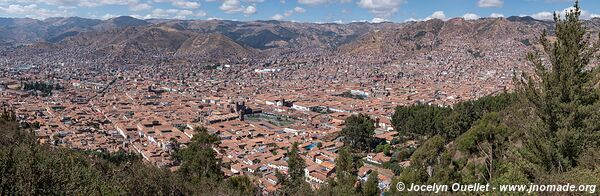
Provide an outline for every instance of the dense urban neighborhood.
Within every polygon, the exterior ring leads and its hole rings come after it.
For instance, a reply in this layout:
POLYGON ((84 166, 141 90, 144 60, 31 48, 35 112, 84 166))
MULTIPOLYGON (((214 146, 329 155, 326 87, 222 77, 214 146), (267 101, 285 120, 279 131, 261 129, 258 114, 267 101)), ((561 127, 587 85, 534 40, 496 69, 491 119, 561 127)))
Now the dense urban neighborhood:
MULTIPOLYGON (((598 116, 598 92, 595 70, 598 35, 582 43, 583 34, 597 35, 600 28, 600 18, 578 21, 573 12, 564 19, 553 22, 524 17, 434 20, 400 23, 373 23, 325 24, 266 21, 241 22, 218 20, 143 20, 127 17, 100 20, 79 18, 54 18, 33 23, 27 19, 1 19, 0 52, 0 107, 23 129, 31 130, 38 144, 85 153, 115 154, 120 153, 137 156, 144 164, 161 171, 196 173, 190 168, 205 168, 204 174, 191 175, 205 181, 214 173, 231 180, 243 175, 256 188, 249 191, 255 195, 297 195, 305 182, 315 194, 335 195, 396 193, 397 182, 438 183, 507 183, 512 181, 526 183, 598 183, 598 127, 592 123, 598 116), (60 24, 67 29, 59 33, 49 30, 33 35, 18 35, 20 28, 50 29, 60 24), (208 153, 194 157, 212 157, 216 160, 201 167, 190 163, 194 153, 208 153), (548 76, 564 68, 556 63, 575 63, 574 70, 558 74, 574 74, 563 77, 548 76), (574 29, 582 36, 570 37, 559 33, 574 29), (577 44, 576 52, 548 48, 573 47, 577 44), (557 180, 545 176, 554 172, 565 178, 557 180), (579 175, 593 180, 569 181, 579 175), (579 85, 564 78, 571 78, 586 85, 579 85), (568 56, 566 62, 558 60, 560 55, 568 56), (296 183, 298 175, 304 182, 296 183)), ((185 191, 157 194, 186 195, 185 191)))

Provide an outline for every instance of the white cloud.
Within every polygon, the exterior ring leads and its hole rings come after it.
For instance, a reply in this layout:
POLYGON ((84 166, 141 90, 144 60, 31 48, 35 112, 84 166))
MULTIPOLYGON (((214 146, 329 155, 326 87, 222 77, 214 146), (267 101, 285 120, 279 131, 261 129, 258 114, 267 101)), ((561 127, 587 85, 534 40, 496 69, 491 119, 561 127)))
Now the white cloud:
POLYGON ((301 7, 296 7, 292 10, 294 10, 294 12, 299 13, 303 13, 307 11, 303 8, 301 7))
POLYGON ((137 19, 144 19, 144 16, 135 14, 131 15, 130 16, 137 19))
POLYGON ((174 13, 176 13, 176 15, 187 16, 193 15, 193 11, 187 10, 178 10, 174 13))
POLYGON ((376 17, 374 18, 369 22, 374 23, 380 23, 388 21, 387 20, 383 18, 378 18, 376 17))
POLYGON ((272 16, 271 15, 270 19, 275 20, 283 20, 284 18, 284 16, 280 14, 276 14, 272 16))
POLYGON ((479 0, 478 5, 480 7, 502 7, 504 3, 503 0, 479 0))
POLYGON ((165 12, 167 11, 163 9, 155 9, 151 12, 152 13, 145 16, 144 15, 144 19, 157 18, 165 18, 169 17, 169 13, 165 12))
MULTIPOLYGON (((531 16, 533 18, 540 20, 552 20, 554 19, 553 12, 546 11, 542 11, 534 14, 528 15, 531 16)), ((600 17, 600 14, 596 13, 590 13, 589 11, 585 10, 581 10, 581 13, 580 18, 583 19, 590 19, 596 17, 600 17)), ((554 11, 564 17, 567 12, 575 8, 573 7, 569 7, 567 8, 566 8, 561 11, 554 11)))
POLYGON ((292 10, 287 10, 289 11, 285 11, 283 15, 286 17, 288 17, 292 15, 293 15, 294 11, 292 10))
POLYGON ((150 9, 153 7, 146 3, 140 3, 142 4, 138 4, 129 6, 129 9, 133 11, 140 11, 150 9))
POLYGON ((225 0, 219 8, 221 10, 227 13, 231 13, 240 12, 244 10, 244 9, 241 4, 240 1, 236 0, 225 0))
POLYGON ((155 9, 151 11, 151 13, 143 17, 144 19, 159 18, 163 18, 182 19, 186 19, 189 17, 202 17, 206 16, 206 12, 202 11, 199 11, 195 12, 191 10, 179 9, 155 9))
POLYGON ((102 16, 101 19, 104 20, 110 19, 113 18, 118 17, 118 15, 108 14, 106 14, 102 16))
MULTIPOLYGON (((82 1, 78 1, 77 5, 85 7, 95 7, 107 5, 127 5, 131 6, 135 5, 139 3, 138 0, 80 0, 82 1)), ((69 1, 74 1, 72 0, 50 0, 53 1, 67 3, 69 3, 69 1)))
MULTIPOLYGON (((338 2, 341 3, 349 3, 353 1, 351 0, 298 0, 298 3, 301 4, 312 6, 320 5, 325 4, 338 2)), ((281 2, 284 3, 285 3, 285 1, 281 2)))
MULTIPOLYGON (((52 8, 42 8, 36 5, 42 4, 51 6, 55 6, 59 10, 68 10, 75 9, 79 7, 92 7, 107 6, 111 5, 116 6, 127 6, 130 10, 135 12, 145 10, 151 9, 153 7, 148 3, 142 3, 141 0, 0 0, 0 6, 4 2, 12 3, 20 6, 35 5, 42 10, 42 14, 47 14, 54 15, 48 12, 55 12, 57 11, 48 10, 52 8)), ((66 15, 59 15, 62 16, 68 16, 66 15)))
POLYGON ((463 15, 463 18, 466 20, 476 20, 480 18, 478 15, 471 13, 467 13, 463 15))
POLYGON ((493 13, 488 17, 493 18, 503 18, 506 17, 502 14, 497 13, 493 13))
POLYGON ((391 16, 397 12, 398 12, 400 7, 405 1, 406 0, 360 0, 357 4, 359 5, 357 6, 364 8, 368 10, 374 15, 379 18, 386 18, 391 16))
POLYGON ((243 13, 247 15, 251 15, 255 13, 257 12, 255 11, 257 11, 255 6, 249 5, 251 6, 247 6, 244 10, 243 13))
POLYGON ((324 4, 333 2, 331 1, 333 0, 298 0, 298 3, 312 6, 324 4))
MULTIPOLYGON (((255 14, 257 10, 255 5, 252 5, 244 6, 240 0, 224 0, 219 9, 227 13, 231 14, 232 13, 243 13, 246 15, 250 15, 255 14)), ((247 0, 244 2, 254 3, 263 2, 260 0, 247 0)))
POLYGON ((59 6, 57 7, 60 11, 61 10, 76 9, 78 7, 74 6, 59 6))
POLYGON ((447 19, 445 13, 442 11, 437 11, 435 12, 430 16, 425 19, 425 20, 436 19, 444 20, 447 19))
POLYGON ((435 12, 425 18, 421 19, 417 18, 409 18, 404 21, 407 22, 412 22, 421 21, 425 21, 433 19, 437 19, 444 20, 448 19, 444 12, 442 11, 435 11, 435 12))
POLYGON ((200 10, 198 11, 196 11, 195 16, 200 17, 204 17, 208 14, 204 11, 200 10))
POLYGON ((176 1, 172 2, 172 5, 180 8, 189 9, 196 9, 200 7, 200 4, 196 2, 188 1, 176 1))
POLYGON ((293 15, 297 13, 303 13, 307 11, 303 8, 299 7, 295 7, 294 9, 288 10, 283 13, 283 15, 281 14, 277 14, 271 17, 271 19, 276 20, 282 20, 293 15))
POLYGON ((529 15, 533 18, 540 20, 552 20, 553 18, 553 14, 552 12, 544 11, 543 12, 539 12, 535 14, 531 15, 529 15))
POLYGON ((423 21, 421 19, 411 18, 406 19, 404 22, 412 22, 423 21))
POLYGON ((82 7, 95 7, 109 5, 133 6, 141 4, 140 0, 0 0, 0 5, 5 2, 13 4, 18 4, 24 6, 27 4, 37 4, 35 5, 41 4, 57 6, 62 7, 73 7, 77 6, 82 7))
POLYGON ((14 15, 24 15, 22 16, 38 19, 43 19, 51 17, 69 16, 73 14, 65 10, 51 10, 43 8, 39 8, 37 4, 22 5, 12 4, 5 7, 0 7, 0 12, 3 12, 14 15))
MULTIPOLYGON (((600 16, 596 13, 590 13, 589 11, 585 10, 581 10, 581 13, 580 18, 585 19, 589 19, 600 16)), ((563 9, 560 13, 562 17, 563 16, 566 15, 567 12, 576 9, 573 7, 563 9)))

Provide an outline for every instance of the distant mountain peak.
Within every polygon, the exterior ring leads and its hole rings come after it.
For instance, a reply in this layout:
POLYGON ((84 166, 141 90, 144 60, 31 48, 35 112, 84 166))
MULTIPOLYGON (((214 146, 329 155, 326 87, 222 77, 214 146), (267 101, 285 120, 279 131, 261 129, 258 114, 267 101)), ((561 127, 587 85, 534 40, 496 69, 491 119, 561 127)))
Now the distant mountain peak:
POLYGON ((538 20, 530 16, 511 16, 507 18, 507 20, 515 22, 516 21, 538 21, 538 20))
POLYGON ((150 23, 144 20, 142 20, 129 16, 121 16, 113 18, 106 20, 116 25, 118 28, 129 26, 140 26, 149 25, 150 23))

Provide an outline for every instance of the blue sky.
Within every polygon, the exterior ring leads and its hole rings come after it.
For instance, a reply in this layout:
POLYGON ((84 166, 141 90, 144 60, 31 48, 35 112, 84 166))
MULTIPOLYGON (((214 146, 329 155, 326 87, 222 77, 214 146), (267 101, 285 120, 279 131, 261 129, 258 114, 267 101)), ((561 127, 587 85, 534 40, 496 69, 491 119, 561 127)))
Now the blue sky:
MULTIPOLYGON (((75 16, 104 19, 123 15, 127 15, 143 19, 153 18, 202 19, 223 19, 244 21, 251 20, 283 20, 305 22, 337 22, 370 21, 374 22, 385 21, 402 22, 412 20, 425 20, 433 18, 445 19, 457 17, 463 17, 467 19, 475 19, 481 17, 523 16, 527 15, 540 19, 551 19, 551 12, 564 10, 572 6, 574 0, 0 0, 0 17, 27 17, 40 19, 63 16, 75 16)), ((600 0, 581 0, 580 4, 584 10, 583 18, 600 17, 600 0)))

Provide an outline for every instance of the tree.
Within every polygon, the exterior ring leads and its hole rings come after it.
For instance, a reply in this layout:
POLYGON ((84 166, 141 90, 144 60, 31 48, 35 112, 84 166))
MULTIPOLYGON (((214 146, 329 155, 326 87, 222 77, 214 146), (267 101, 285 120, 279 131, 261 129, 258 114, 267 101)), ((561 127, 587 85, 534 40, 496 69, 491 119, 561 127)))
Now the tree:
POLYGON ((37 82, 22 82, 22 84, 21 85, 23 90, 27 91, 31 90, 38 91, 42 92, 42 96, 51 96, 52 94, 52 90, 59 90, 63 88, 58 84, 54 85, 54 84, 36 81, 37 82))
POLYGON ((220 142, 219 137, 213 134, 209 134, 207 129, 203 127, 199 127, 195 129, 195 133, 191 141, 187 147, 177 152, 175 156, 182 162, 178 171, 184 178, 188 178, 198 183, 203 182, 208 182, 219 181, 223 178, 223 174, 221 171, 221 161, 217 156, 216 152, 212 148, 220 142))
POLYGON ((495 176, 496 166, 507 149, 510 143, 509 139, 510 133, 509 128, 503 123, 500 114, 492 112, 487 114, 480 120, 468 131, 459 137, 455 142, 459 150, 460 150, 468 154, 474 154, 482 158, 483 158, 483 165, 484 171, 482 177, 486 183, 490 183, 495 176))
POLYGON ((444 129, 446 117, 451 113, 452 109, 442 107, 419 104, 412 106, 398 106, 395 111, 394 115, 392 117, 392 124, 394 125, 394 129, 401 133, 400 135, 432 136, 444 133, 444 129))
POLYGON ((391 154, 392 146, 390 144, 386 143, 381 143, 376 146, 375 152, 380 153, 378 152, 383 152, 385 155, 390 156, 391 154))
POLYGON ((245 176, 234 176, 229 178, 225 181, 226 186, 225 190, 229 190, 227 194, 225 195, 237 195, 241 196, 248 195, 256 195, 256 194, 258 190, 249 177, 245 176))
POLYGON ((279 182, 282 186, 278 192, 282 195, 306 195, 311 194, 312 190, 304 178, 306 165, 305 161, 300 157, 298 147, 298 143, 294 143, 291 149, 286 153, 288 160, 287 159, 288 169, 288 176, 278 173, 277 177, 279 182))
POLYGON ((600 136, 599 132, 600 124, 597 123, 599 119, 599 95, 596 86, 599 81, 597 75, 599 69, 588 67, 591 59, 600 46, 600 41, 592 45, 589 35, 579 19, 581 12, 577 1, 574 8, 568 11, 563 19, 558 13, 554 15, 556 38, 556 42, 551 42, 544 31, 540 39, 544 54, 536 53, 530 53, 527 58, 535 67, 535 77, 524 73, 518 81, 521 87, 520 91, 533 108, 536 115, 540 121, 536 129, 530 130, 528 148, 538 155, 536 162, 551 171, 566 171, 576 166, 578 157, 583 153, 585 149, 597 147, 600 136), (543 61, 543 57, 547 57, 547 61, 543 61))
POLYGON ((67 149, 53 148, 38 143, 34 134, 27 130, 23 130, 18 127, 18 123, 11 118, 0 119, 0 172, 0 195, 55 195, 86 194, 101 193, 100 190, 107 187, 106 183, 100 180, 101 174, 87 159, 87 157, 80 154, 76 154, 67 149))
POLYGON ((402 170, 402 172, 398 177, 396 183, 398 182, 402 182, 406 184, 414 183, 417 184, 422 184, 426 182, 428 177, 427 174, 426 170, 419 166, 416 166, 412 165, 402 170))
POLYGON ((2 122, 2 124, 14 124, 15 121, 16 123, 16 115, 14 111, 10 111, 5 108, 3 108, 2 111, 3 111, 1 115, 0 116, 0 122, 2 122))
POLYGON ((514 104, 516 100, 516 93, 509 93, 505 92, 494 96, 490 96, 482 97, 476 100, 471 100, 458 103, 451 108, 447 107, 434 106, 421 104, 410 106, 398 106, 392 118, 392 123, 395 129, 404 136, 422 136, 431 137, 435 135, 440 135, 448 139, 453 139, 465 132, 478 120, 487 113, 492 112, 499 112, 514 104))
POLYGON ((358 170, 362 165, 359 157, 355 157, 351 152, 349 147, 342 147, 338 152, 338 156, 335 161, 336 169, 336 174, 338 179, 352 178, 355 182, 358 171, 358 170))
POLYGON ((494 96, 488 96, 480 98, 476 100, 471 100, 459 103, 453 106, 453 110, 451 114, 447 116, 446 124, 443 135, 449 139, 454 139, 471 128, 475 122, 482 118, 486 113, 495 112, 499 112, 516 103, 516 93, 505 93, 507 92, 494 96))
POLYGON ((356 181, 358 173, 359 168, 362 166, 362 162, 360 161, 360 157, 353 155, 349 147, 342 147, 338 152, 338 156, 335 161, 336 169, 336 177, 338 180, 338 184, 350 184, 352 187, 356 181))
POLYGON ((366 183, 364 188, 363 195, 368 196, 375 196, 379 195, 380 190, 379 189, 379 182, 378 175, 379 175, 377 171, 372 171, 369 175, 366 183))
POLYGON ((304 180, 304 169, 306 168, 306 164, 304 160, 299 156, 298 147, 298 143, 295 143, 292 147, 292 149, 287 153, 288 159, 287 161, 288 165, 288 173, 292 182, 296 183, 297 182, 303 182, 304 180))
POLYGON ((374 130, 375 130, 374 122, 368 115, 364 114, 357 115, 353 115, 349 117, 345 120, 345 126, 342 130, 340 135, 343 139, 345 146, 348 146, 354 149, 357 149, 361 151, 370 150, 373 145, 373 135, 375 134, 374 130))
POLYGON ((390 156, 391 154, 391 149, 392 151, 391 147, 392 149, 391 145, 386 143, 383 147, 383 152, 385 155, 390 156))
POLYGON ((350 152, 349 147, 343 147, 338 151, 338 155, 335 161, 336 167, 336 177, 333 179, 329 179, 326 185, 323 186, 318 190, 317 195, 356 195, 360 193, 356 186, 357 180, 358 169, 361 165, 360 157, 354 155, 350 152))
POLYGON ((211 147, 219 140, 215 136, 207 133, 205 129, 198 128, 193 140, 188 148, 181 150, 179 155, 183 163, 179 171, 175 173, 168 170, 143 163, 139 156, 122 151, 115 153, 101 153, 89 151, 74 151, 67 148, 57 147, 39 143, 33 132, 19 127, 18 123, 11 118, 0 118, 0 172, 0 195, 77 195, 81 194, 92 195, 254 195, 257 190, 251 180, 244 176, 230 178, 222 183, 217 159, 212 156, 214 152, 211 147))
MULTIPOLYGON (((184 182, 183 179, 176 175, 165 169, 156 168, 152 166, 145 165, 141 162, 136 162, 130 165, 126 165, 122 168, 117 167, 120 172, 115 175, 111 184, 123 183, 116 187, 119 194, 144 195, 179 195, 190 194, 192 188, 188 188, 184 182)), ((211 190, 206 190, 204 191, 208 192, 211 190)))
POLYGON ((445 141, 442 136, 436 135, 428 140, 414 152, 411 157, 411 162, 415 165, 419 164, 423 167, 427 167, 432 165, 436 163, 438 159, 438 157, 444 149, 445 141))

